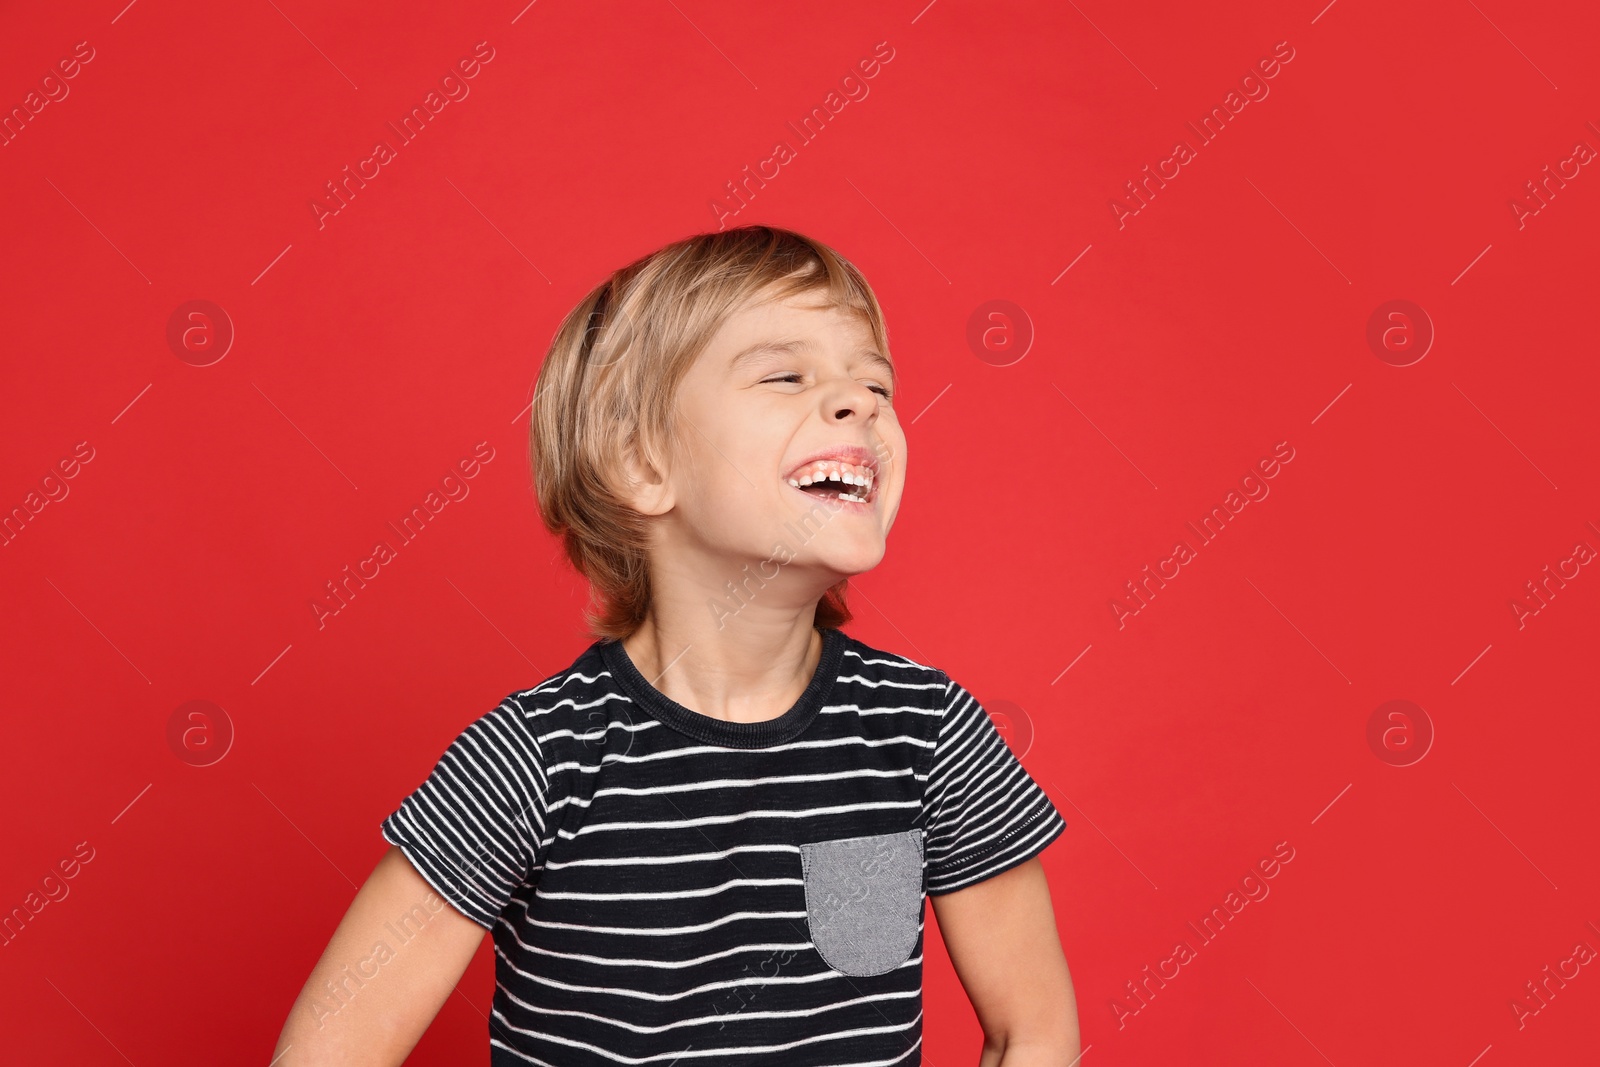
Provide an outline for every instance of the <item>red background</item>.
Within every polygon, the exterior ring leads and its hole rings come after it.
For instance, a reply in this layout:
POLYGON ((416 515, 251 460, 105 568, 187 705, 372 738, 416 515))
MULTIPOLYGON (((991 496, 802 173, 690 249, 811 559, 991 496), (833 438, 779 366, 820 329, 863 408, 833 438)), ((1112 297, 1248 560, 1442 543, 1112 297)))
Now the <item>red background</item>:
MULTIPOLYGON (((827 241, 862 267, 882 298, 900 371, 912 477, 884 564, 857 582, 855 635, 947 670, 993 709, 1015 704, 1010 737, 1071 825, 1044 856, 1082 1020, 1086 1064, 1575 1064, 1600 1036, 1600 976, 1590 964, 1520 1023, 1511 1002, 1582 943, 1600 948, 1594 656, 1600 579, 1588 565, 1520 623, 1511 601, 1583 544, 1600 547, 1592 316, 1600 177, 1587 165, 1520 225, 1511 200, 1599 134, 1593 12, 1579 3, 1289 4, 811 4, 780 11, 733 3, 348 5, 112 2, 13 9, 0 36, 0 105, 10 111, 82 40, 95 56, 0 152, 6 314, 0 509, 24 508, 79 441, 94 454, 0 549, 6 752, 1 909, 17 907, 80 841, 95 857, 0 953, 7 1063, 266 1063, 294 996, 384 845, 377 827, 464 724, 577 656, 584 590, 538 522, 528 472, 526 406, 559 316, 613 267, 718 221, 709 204, 784 138, 798 154, 729 221, 783 224, 827 241), (469 88, 321 228, 309 204, 482 40, 495 50, 469 88), (483 441, 494 450, 469 490, 320 628, 312 604, 483 441), (1367 343, 1368 319, 1390 299, 1414 301, 1437 330, 1424 359, 1397 367, 1367 343), (193 767, 168 743, 168 719, 191 699, 220 705, 236 734, 222 761, 193 767), (201 298, 221 307, 237 334, 224 359, 196 367, 166 341, 178 305, 201 298), (1188 930, 1281 841, 1295 855, 1211 945, 1188 930), (1188 531, 1281 441, 1295 455, 1211 545, 1188 531), (881 42, 895 54, 811 144, 788 130, 881 42), (1285 40, 1294 58, 1203 148, 1189 129, 1285 40), (1369 745, 1368 720, 1388 700, 1413 701, 1436 735, 1421 761, 1398 767, 1408 735, 1369 745), (1120 227, 1109 202, 1182 137, 1198 155, 1120 227), (1110 603, 1182 538, 1198 555, 1121 627, 1110 603), (1182 939, 1199 954, 1136 1013, 1126 986, 1182 939), (991 299, 1021 308, 975 351, 968 325, 991 299)), ((412 1057, 414 1064, 485 1063, 493 961, 488 941, 412 1057)), ((980 1036, 929 911, 925 1063, 975 1064, 980 1036)))

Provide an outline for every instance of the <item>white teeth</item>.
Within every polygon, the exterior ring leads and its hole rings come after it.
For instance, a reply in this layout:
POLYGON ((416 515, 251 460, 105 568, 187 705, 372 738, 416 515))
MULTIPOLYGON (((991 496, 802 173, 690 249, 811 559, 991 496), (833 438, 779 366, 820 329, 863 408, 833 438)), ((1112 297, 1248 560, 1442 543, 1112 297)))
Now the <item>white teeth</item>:
POLYGON ((808 473, 787 479, 792 486, 799 488, 825 483, 840 487, 838 491, 838 499, 846 502, 867 503, 875 481, 871 468, 862 466, 852 470, 850 465, 831 461, 814 464, 808 473), (842 486, 858 487, 856 492, 846 492, 842 486))

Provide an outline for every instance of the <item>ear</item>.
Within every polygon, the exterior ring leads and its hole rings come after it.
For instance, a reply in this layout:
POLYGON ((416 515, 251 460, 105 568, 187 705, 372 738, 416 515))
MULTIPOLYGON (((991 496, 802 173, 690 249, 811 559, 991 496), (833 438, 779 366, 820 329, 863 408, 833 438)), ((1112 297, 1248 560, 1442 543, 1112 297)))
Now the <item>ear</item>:
POLYGON ((623 496, 635 511, 648 516, 660 515, 670 511, 675 503, 673 489, 666 475, 667 463, 641 444, 636 435, 623 447, 621 460, 624 479, 623 496))

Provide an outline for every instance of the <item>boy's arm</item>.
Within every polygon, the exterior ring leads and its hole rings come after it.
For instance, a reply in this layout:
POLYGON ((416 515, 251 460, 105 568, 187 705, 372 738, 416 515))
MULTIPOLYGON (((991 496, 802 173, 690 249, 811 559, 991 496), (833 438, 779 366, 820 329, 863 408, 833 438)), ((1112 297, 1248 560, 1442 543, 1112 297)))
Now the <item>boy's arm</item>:
POLYGON ((955 892, 930 896, 947 951, 986 1036, 979 1067, 1069 1067, 1081 1055, 1074 989, 1057 933, 1046 876, 1038 857, 955 892))
POLYGON ((466 970, 486 931, 434 892, 397 847, 390 846, 356 896, 294 1004, 273 1053, 272 1067, 321 1067, 325 1065, 401 1065, 466 970))

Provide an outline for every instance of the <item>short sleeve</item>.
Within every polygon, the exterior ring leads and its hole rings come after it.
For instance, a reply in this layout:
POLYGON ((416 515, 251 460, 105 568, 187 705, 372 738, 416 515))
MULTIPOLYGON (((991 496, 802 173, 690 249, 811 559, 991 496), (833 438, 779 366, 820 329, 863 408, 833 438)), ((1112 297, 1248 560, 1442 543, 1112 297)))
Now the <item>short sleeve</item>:
POLYGON ((933 897, 965 888, 1018 865, 1035 856, 1064 831, 1066 823, 1044 791, 1016 758, 984 709, 968 691, 946 676, 949 682, 923 801, 926 831, 927 894, 933 897))
POLYGON ((399 847, 426 882, 468 918, 489 931, 514 891, 542 859, 540 842, 546 839, 548 781, 540 747, 519 704, 510 697, 497 708, 469 724, 446 749, 427 778, 380 824, 384 839, 399 847))

